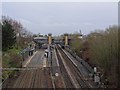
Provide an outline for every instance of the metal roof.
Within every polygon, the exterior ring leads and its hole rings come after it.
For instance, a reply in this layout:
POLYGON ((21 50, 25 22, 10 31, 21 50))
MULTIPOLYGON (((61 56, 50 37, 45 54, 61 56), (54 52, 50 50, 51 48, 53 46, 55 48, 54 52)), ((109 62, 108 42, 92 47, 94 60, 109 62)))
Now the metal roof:
POLYGON ((34 39, 49 39, 46 37, 34 37, 34 39))

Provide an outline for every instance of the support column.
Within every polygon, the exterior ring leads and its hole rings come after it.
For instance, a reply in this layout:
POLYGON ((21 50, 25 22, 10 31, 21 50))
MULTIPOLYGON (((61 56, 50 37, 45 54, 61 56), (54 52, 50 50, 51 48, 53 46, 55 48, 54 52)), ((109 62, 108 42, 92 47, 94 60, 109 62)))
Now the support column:
POLYGON ((65 46, 68 46, 68 34, 63 35, 65 36, 65 46))
POLYGON ((48 34, 48 44, 50 45, 52 42, 52 34, 48 34))

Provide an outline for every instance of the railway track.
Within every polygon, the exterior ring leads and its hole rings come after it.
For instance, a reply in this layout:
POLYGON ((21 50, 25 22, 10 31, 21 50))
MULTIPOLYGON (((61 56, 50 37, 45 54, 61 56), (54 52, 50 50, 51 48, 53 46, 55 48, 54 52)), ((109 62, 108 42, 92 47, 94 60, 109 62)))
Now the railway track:
POLYGON ((59 55, 57 47, 55 49, 57 57, 58 57, 58 61, 60 65, 60 69, 64 82, 65 88, 74 88, 74 86, 71 81, 69 76, 66 70, 62 60, 60 56, 59 55))
MULTIPOLYGON (((54 56, 54 61, 55 63, 55 59, 57 63, 57 66, 55 66, 55 64, 50 67, 43 67, 41 68, 39 67, 32 68, 26 67, 23 71, 22 70, 20 75, 15 82, 13 87, 11 88, 55 88, 53 89, 62 88, 89 88, 89 86, 85 79, 84 79, 75 63, 69 58, 71 57, 68 57, 61 47, 57 45, 55 45, 55 50, 54 50, 56 55, 53 55, 57 57, 56 58, 54 56), (55 76, 56 72, 60 75, 57 76, 56 74, 55 76), (57 58, 57 61, 56 59, 57 58)), ((34 58, 33 62, 34 64, 34 60, 35 60, 34 58)), ((38 58, 37 56, 36 58, 38 58)), ((36 60, 35 62, 37 62, 36 60)))
POLYGON ((15 83, 13 87, 14 88, 53 88, 52 79, 51 77, 50 68, 37 68, 39 69, 28 70, 24 70, 19 77, 15 83))
MULTIPOLYGON (((66 55, 60 46, 57 45, 56 48, 57 49, 57 54, 59 52, 59 54, 61 54, 61 58, 63 58, 65 63, 66 63, 66 67, 68 67, 69 68, 70 72, 73 72, 71 74, 73 74, 73 76, 71 76, 71 79, 74 78, 74 84, 73 81, 71 80, 72 83, 73 83, 74 86, 76 86, 76 88, 89 88, 90 87, 89 84, 86 81, 81 74, 77 66, 75 64, 73 61, 71 61, 71 59, 66 55)), ((59 55, 60 56, 60 55, 59 55)), ((60 60, 59 61, 60 61, 60 60)), ((70 77, 70 76, 69 76, 70 77)))

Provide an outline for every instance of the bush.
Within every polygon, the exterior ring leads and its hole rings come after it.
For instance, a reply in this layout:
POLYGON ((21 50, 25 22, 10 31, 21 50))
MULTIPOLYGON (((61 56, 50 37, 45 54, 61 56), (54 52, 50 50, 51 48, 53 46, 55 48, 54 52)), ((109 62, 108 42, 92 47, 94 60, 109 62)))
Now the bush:
POLYGON ((117 79, 117 69, 116 67, 118 63, 117 64, 118 60, 118 30, 117 26, 115 26, 107 28, 105 31, 98 31, 91 34, 88 39, 90 47, 89 46, 90 50, 89 51, 91 59, 91 63, 93 63, 102 68, 105 76, 106 77, 113 83, 116 83, 117 79))

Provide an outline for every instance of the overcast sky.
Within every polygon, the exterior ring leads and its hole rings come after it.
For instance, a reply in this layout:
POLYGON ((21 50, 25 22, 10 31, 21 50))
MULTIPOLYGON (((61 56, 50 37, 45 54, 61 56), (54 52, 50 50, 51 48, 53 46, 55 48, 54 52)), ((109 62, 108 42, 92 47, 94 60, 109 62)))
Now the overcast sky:
POLYGON ((81 30, 83 34, 87 34, 96 29, 104 29, 108 27, 110 26, 108 25, 117 25, 118 21, 118 3, 116 2, 75 2, 77 3, 69 2, 46 2, 7 2, 3 2, 2 5, 2 15, 8 16, 21 22, 25 28, 30 31, 37 34, 37 33, 46 34, 51 33, 54 35, 59 35, 65 33, 72 33, 81 29, 81 30))

